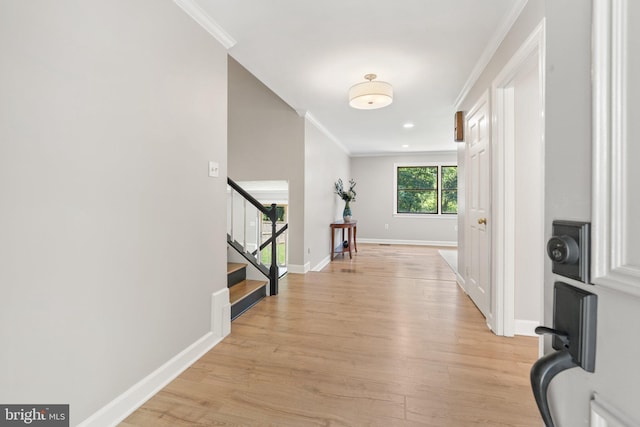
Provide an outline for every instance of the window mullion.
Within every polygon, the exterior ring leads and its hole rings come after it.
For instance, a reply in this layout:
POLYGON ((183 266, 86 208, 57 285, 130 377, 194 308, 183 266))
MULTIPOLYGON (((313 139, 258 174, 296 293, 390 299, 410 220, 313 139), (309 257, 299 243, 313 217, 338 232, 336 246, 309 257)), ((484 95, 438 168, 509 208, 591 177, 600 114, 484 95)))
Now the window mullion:
POLYGON ((441 191, 442 187, 441 176, 442 172, 441 167, 443 166, 439 165, 438 164, 437 173, 437 197, 438 201, 437 208, 437 214, 441 214, 442 212, 442 196, 441 191))

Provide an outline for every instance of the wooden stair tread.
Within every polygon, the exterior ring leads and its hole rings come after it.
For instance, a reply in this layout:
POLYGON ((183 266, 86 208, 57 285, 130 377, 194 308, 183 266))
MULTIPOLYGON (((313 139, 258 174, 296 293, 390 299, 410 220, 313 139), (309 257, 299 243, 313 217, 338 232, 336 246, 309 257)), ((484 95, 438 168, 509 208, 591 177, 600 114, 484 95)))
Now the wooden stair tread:
POLYGON ((241 269, 246 267, 247 265, 248 264, 240 263, 232 263, 228 262, 227 265, 227 274, 230 274, 241 269))
POLYGON ((229 296, 231 306, 256 290, 266 285, 268 282, 264 281, 252 280, 245 280, 238 283, 229 288, 229 296))

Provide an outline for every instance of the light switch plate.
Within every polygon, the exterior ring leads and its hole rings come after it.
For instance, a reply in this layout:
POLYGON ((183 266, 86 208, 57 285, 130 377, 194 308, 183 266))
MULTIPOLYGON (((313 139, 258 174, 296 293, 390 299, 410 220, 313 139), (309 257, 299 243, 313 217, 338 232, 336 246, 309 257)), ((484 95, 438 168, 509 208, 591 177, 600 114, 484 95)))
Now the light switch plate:
POLYGON ((209 162, 209 177, 218 177, 219 175, 219 166, 218 162, 210 161, 209 162))

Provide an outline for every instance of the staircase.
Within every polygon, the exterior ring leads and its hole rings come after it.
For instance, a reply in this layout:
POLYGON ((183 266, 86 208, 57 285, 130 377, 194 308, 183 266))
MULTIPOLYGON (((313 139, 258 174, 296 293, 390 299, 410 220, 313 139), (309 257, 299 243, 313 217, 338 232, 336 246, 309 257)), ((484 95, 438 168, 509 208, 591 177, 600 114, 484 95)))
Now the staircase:
POLYGON ((267 295, 274 296, 278 294, 278 279, 287 271, 278 265, 278 239, 289 228, 286 223, 277 231, 277 205, 273 202, 269 208, 264 206, 232 180, 227 177, 228 187, 227 216, 227 244, 239 257, 235 256, 228 260, 228 284, 231 308, 231 321, 236 318, 253 306, 267 295), (268 280, 247 280, 247 268, 250 264, 251 272, 268 280), (269 238, 263 238, 262 229, 266 218, 268 221, 266 227, 270 228, 270 232, 263 233, 269 238))
POLYGON ((250 280, 246 279, 246 270, 247 264, 237 263, 227 263, 227 271, 230 305, 231 303, 231 319, 232 321, 256 304, 266 296, 268 281, 250 280))

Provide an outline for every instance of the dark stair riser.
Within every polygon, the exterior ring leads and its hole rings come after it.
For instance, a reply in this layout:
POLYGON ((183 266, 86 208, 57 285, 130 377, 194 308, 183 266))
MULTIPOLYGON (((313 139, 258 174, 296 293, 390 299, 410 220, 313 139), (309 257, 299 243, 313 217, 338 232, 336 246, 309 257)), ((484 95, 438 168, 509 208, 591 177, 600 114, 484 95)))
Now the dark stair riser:
POLYGON ((228 279, 228 283, 227 285, 229 288, 236 284, 241 282, 246 279, 246 267, 242 268, 227 274, 228 279))
POLYGON ((235 303, 231 306, 231 320, 234 320, 257 303, 262 299, 266 297, 266 285, 255 290, 240 300, 235 303))

